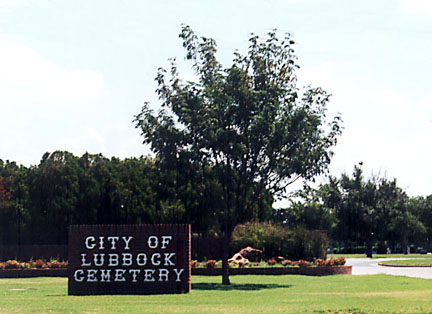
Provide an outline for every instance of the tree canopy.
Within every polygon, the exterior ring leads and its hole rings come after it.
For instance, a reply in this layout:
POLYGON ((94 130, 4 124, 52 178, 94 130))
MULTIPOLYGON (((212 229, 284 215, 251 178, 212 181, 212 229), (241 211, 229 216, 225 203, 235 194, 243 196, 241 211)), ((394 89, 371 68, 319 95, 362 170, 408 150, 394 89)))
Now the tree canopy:
POLYGON ((341 131, 341 117, 336 115, 329 123, 326 118, 326 109, 330 95, 321 88, 308 87, 303 89, 297 87, 296 71, 299 67, 293 50, 294 42, 289 33, 283 39, 279 39, 275 31, 269 32, 267 39, 263 40, 252 34, 247 54, 243 55, 236 51, 231 67, 224 67, 216 58, 217 47, 214 39, 203 37, 199 38, 189 26, 183 26, 180 34, 186 53, 186 59, 190 61, 197 77, 196 81, 182 81, 178 72, 176 61, 172 61, 170 71, 159 68, 156 78, 158 86, 156 91, 162 103, 162 109, 155 115, 147 102, 136 117, 136 126, 140 128, 146 144, 150 144, 153 151, 163 163, 192 166, 200 171, 201 180, 205 187, 206 196, 212 198, 216 216, 220 221, 223 234, 226 239, 225 247, 223 283, 229 283, 227 271, 228 246, 232 231, 236 224, 251 218, 251 214, 264 203, 275 197, 283 195, 289 185, 299 179, 310 180, 326 171, 332 155, 331 149, 336 143, 341 131), (209 178, 214 178, 218 184, 216 189, 210 189, 209 178), (219 188, 221 193, 214 194, 219 188))
POLYGON ((354 244, 361 245, 366 245, 366 253, 368 257, 372 257, 373 245, 379 241, 381 248, 394 248, 396 243, 400 243, 402 251, 406 253, 409 241, 414 241, 421 245, 429 246, 426 235, 430 230, 424 224, 428 219, 431 207, 426 205, 428 200, 420 197, 410 198, 402 188, 398 186, 396 178, 391 180, 374 174, 369 178, 365 178, 362 167, 362 163, 355 165, 351 175, 342 172, 340 179, 330 175, 328 183, 320 185, 318 189, 312 189, 302 193, 305 202, 294 203, 290 208, 280 212, 278 218, 293 220, 295 225, 305 220, 309 223, 303 226, 310 228, 329 229, 333 242, 349 248, 354 244), (310 219, 315 216, 324 215, 328 220, 321 219, 317 224, 311 226, 310 219), (292 217, 294 213, 300 213, 300 217, 292 217), (299 212, 297 208, 309 210, 307 211, 299 212), (419 238, 424 240, 418 242, 419 238))

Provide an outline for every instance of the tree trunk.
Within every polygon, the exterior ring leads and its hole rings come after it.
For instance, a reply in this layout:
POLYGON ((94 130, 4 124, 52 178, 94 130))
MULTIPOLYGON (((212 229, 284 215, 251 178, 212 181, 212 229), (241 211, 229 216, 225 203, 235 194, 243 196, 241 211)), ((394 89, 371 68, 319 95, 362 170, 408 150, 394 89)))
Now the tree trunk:
POLYGON ((408 242, 406 236, 403 236, 402 241, 402 248, 403 254, 408 254, 408 242))
POLYGON ((366 242, 366 254, 367 258, 372 258, 373 252, 373 239, 372 237, 368 237, 367 241, 366 242))
POLYGON ((230 243, 232 231, 225 231, 227 232, 223 232, 223 236, 222 259, 222 284, 225 285, 230 285, 229 274, 228 260, 230 257, 229 255, 230 243))

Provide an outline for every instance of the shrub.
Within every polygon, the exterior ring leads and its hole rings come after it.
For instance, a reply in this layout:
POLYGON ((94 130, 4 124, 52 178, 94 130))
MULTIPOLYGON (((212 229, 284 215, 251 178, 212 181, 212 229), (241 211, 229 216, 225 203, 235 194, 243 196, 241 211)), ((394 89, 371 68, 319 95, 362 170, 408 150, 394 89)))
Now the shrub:
POLYGON ((297 263, 298 266, 301 267, 307 267, 312 266, 312 263, 304 260, 299 260, 297 263))
POLYGON ((303 229, 290 230, 285 226, 281 224, 276 224, 268 222, 250 222, 241 225, 237 225, 233 232, 231 244, 234 253, 247 246, 262 250, 264 259, 269 259, 275 256, 281 256, 293 260, 298 260, 300 259, 312 261, 316 258, 325 259, 328 242, 327 237, 319 231, 310 231, 303 229))
POLYGON ((277 264, 277 262, 275 258, 272 258, 268 260, 267 263, 269 265, 273 265, 277 264))
POLYGON ((23 269, 29 269, 31 268, 31 264, 28 262, 24 262, 20 263, 20 268, 23 269))
POLYGON ((46 262, 40 259, 39 259, 37 260, 32 263, 32 267, 37 268, 47 268, 47 264, 45 263, 46 262))
MULTIPOLYGON (((366 246, 351 246, 353 247, 349 247, 335 248, 333 249, 333 253, 336 254, 364 254, 366 251, 366 246)), ((376 247, 373 247, 374 252, 375 251, 379 250, 378 251, 377 253, 382 254, 386 253, 386 246, 385 249, 376 247)))
POLYGON ((201 263, 196 260, 192 260, 191 265, 191 267, 196 268, 202 265, 201 264, 201 263))
POLYGON ((63 261, 61 262, 55 259, 52 259, 44 265, 42 263, 42 266, 38 268, 46 268, 44 267, 53 268, 67 268, 68 264, 68 262, 67 261, 63 261))
POLYGON ((291 262, 293 261, 287 259, 283 260, 281 264, 284 266, 289 266, 293 263, 291 262))
POLYGON ((326 266, 327 262, 323 259, 320 259, 320 258, 316 260, 315 263, 317 266, 326 266))
POLYGON ((60 268, 67 268, 68 266, 68 261, 62 261, 64 262, 60 262, 60 268))
POLYGON ((313 261, 315 258, 326 259, 326 252, 328 244, 328 240, 325 235, 318 231, 311 231, 301 228, 296 229, 293 235, 293 241, 292 245, 289 249, 288 255, 291 259, 298 260, 302 260, 313 261))
POLYGON ((233 232, 231 244, 232 250, 236 252, 245 247, 249 246, 263 251, 263 258, 268 259, 277 256, 283 256, 287 246, 289 245, 290 234, 291 232, 286 228, 279 224, 273 224, 269 222, 248 222, 248 223, 237 225, 233 232))
POLYGON ((9 260, 5 262, 5 269, 19 269, 20 267, 20 263, 18 261, 14 260, 9 260))
POLYGON ((215 260, 208 260, 206 263, 206 268, 209 269, 215 269, 217 266, 217 264, 215 260))
POLYGON ((46 266, 49 268, 61 268, 61 262, 60 262, 56 260, 52 260, 48 262, 47 261, 46 266))
POLYGON ((347 260, 343 257, 341 257, 333 259, 335 260, 335 263, 333 263, 337 266, 341 266, 345 265, 346 261, 347 260))
POLYGON ((40 259, 39 260, 26 262, 21 262, 14 260, 9 260, 5 262, 0 262, 0 269, 17 269, 46 268, 67 268, 69 262, 65 261, 51 260, 51 261, 46 263, 46 262, 40 259))
POLYGON ((345 265, 346 261, 344 257, 341 257, 337 258, 331 258, 325 262, 325 266, 341 266, 345 265))

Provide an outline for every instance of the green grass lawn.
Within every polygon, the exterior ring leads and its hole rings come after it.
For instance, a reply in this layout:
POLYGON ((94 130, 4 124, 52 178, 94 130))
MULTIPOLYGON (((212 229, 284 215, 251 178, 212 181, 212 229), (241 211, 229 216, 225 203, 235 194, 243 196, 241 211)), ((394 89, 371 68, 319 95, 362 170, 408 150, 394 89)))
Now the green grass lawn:
MULTIPOLYGON (((409 255, 403 254, 374 254, 372 258, 376 259, 379 258, 390 258, 388 259, 397 258, 424 258, 428 255, 420 254, 407 254, 409 255)), ((366 258, 366 254, 327 254, 327 258, 335 258, 339 257, 352 258, 366 258)))
MULTIPOLYGON (((428 255, 427 256, 423 255, 423 257, 417 257, 413 259, 407 260, 392 260, 382 262, 387 265, 404 266, 421 266, 426 267, 424 266, 432 267, 432 256, 428 255)), ((410 256, 408 256, 408 258, 413 258, 410 256)))
POLYGON ((326 277, 288 276, 231 276, 231 286, 220 285, 221 277, 199 276, 192 276, 192 292, 188 294, 176 295, 126 296, 67 296, 67 278, 0 279, 0 313, 120 313, 292 313, 432 313, 432 280, 419 279, 384 275, 362 276, 339 275, 326 277))

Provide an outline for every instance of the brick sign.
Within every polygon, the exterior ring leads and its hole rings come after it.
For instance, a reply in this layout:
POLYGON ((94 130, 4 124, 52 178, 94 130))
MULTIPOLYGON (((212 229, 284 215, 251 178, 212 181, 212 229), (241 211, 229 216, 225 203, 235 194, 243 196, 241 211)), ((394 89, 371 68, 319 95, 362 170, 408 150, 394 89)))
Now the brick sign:
POLYGON ((69 240, 68 291, 69 295, 131 294, 154 294, 185 293, 191 290, 190 243, 190 225, 171 225, 159 224, 157 225, 72 225, 69 229, 69 240))

